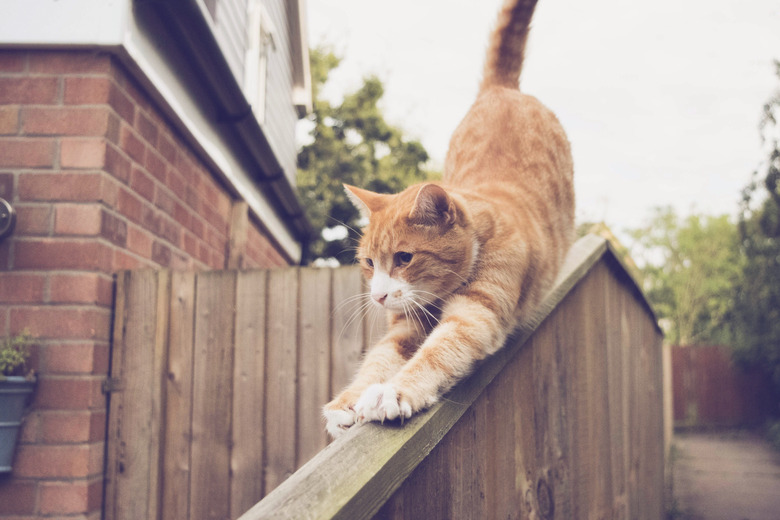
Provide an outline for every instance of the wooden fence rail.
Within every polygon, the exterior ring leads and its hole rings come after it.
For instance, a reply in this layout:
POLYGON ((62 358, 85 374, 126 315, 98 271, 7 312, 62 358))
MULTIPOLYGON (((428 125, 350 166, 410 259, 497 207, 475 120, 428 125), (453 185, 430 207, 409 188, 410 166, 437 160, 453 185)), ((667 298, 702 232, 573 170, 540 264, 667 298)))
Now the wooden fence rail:
POLYGON ((148 519, 371 518, 569 518, 661 519, 663 503, 663 441, 661 333, 640 291, 602 238, 588 237, 576 243, 554 288, 536 317, 437 405, 402 426, 365 424, 327 446, 319 409, 351 377, 362 351, 380 334, 382 320, 360 314, 362 283, 357 268, 188 273, 143 271, 122 273, 118 276, 111 372, 105 518, 112 519, 148 519))
POLYGON ((107 462, 106 519, 190 519, 237 518, 327 444, 320 408, 336 390, 347 384, 366 345, 380 333, 384 320, 370 313, 361 315, 362 280, 357 267, 334 269, 295 268, 264 271, 221 271, 194 273, 159 271, 127 271, 118 276, 111 368, 107 462))
POLYGON ((285 482, 243 515, 240 520, 276 519, 371 518, 423 519, 458 518, 585 519, 659 519, 663 518, 664 448, 661 332, 649 307, 629 275, 603 240, 588 236, 575 245, 552 293, 531 323, 516 333, 498 353, 485 361, 469 379, 458 385, 439 403, 403 426, 370 424, 354 429, 319 453, 285 482))

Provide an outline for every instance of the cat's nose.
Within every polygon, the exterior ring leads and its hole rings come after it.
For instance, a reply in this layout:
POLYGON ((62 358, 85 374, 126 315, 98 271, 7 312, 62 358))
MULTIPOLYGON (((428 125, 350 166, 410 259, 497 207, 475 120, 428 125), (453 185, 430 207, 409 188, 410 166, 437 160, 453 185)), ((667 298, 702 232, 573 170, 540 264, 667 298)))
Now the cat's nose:
POLYGON ((383 305, 387 298, 388 294, 386 293, 372 293, 371 295, 373 299, 381 305, 383 305))

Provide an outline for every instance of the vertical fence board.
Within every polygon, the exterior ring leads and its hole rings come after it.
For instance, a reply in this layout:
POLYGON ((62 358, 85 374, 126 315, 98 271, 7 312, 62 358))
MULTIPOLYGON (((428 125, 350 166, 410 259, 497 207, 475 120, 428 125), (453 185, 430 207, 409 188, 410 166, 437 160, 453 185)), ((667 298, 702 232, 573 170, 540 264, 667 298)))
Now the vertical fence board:
POLYGON ((329 400, 331 391, 329 377, 331 369, 330 361, 331 337, 331 286, 332 270, 307 268, 300 270, 300 304, 298 386, 299 395, 298 418, 298 466, 307 461, 327 445, 327 438, 322 418, 321 406, 329 400))
POLYGON ((108 466, 110 473, 107 497, 106 517, 113 519, 158 518, 160 499, 160 468, 161 414, 163 401, 161 376, 164 353, 160 330, 167 326, 167 313, 159 307, 159 299, 164 298, 165 282, 160 280, 164 275, 149 270, 132 274, 126 273, 118 278, 117 305, 118 313, 115 324, 112 380, 117 381, 119 391, 112 393, 109 432, 108 466))
POLYGON ((264 427, 265 343, 267 292, 267 271, 246 271, 237 274, 234 356, 233 395, 233 448, 231 454, 231 518, 235 518, 248 509, 263 496, 263 457, 264 427))
POLYGON ((233 358, 232 348, 233 338, 235 295, 235 272, 225 271, 199 273, 196 284, 195 354, 193 376, 193 394, 191 488, 190 519, 223 519, 230 515, 229 471, 230 461, 233 358))
POLYGON ((192 409, 192 385, 195 309, 195 274, 175 272, 171 274, 170 324, 168 339, 168 358, 166 392, 167 398, 163 461, 163 475, 164 481, 162 518, 189 518, 190 484, 190 449, 192 437, 191 425, 192 409))
POLYGON ((357 368, 364 345, 363 325, 360 304, 360 299, 352 297, 361 293, 363 285, 359 268, 355 266, 333 271, 333 295, 332 354, 332 363, 331 386, 335 394, 349 383, 357 368))
POLYGON ((266 460, 265 490, 267 494, 296 470, 296 398, 298 299, 298 270, 281 269, 269 271, 268 291, 272 298, 268 306, 268 326, 266 368, 266 444, 265 448, 266 460))

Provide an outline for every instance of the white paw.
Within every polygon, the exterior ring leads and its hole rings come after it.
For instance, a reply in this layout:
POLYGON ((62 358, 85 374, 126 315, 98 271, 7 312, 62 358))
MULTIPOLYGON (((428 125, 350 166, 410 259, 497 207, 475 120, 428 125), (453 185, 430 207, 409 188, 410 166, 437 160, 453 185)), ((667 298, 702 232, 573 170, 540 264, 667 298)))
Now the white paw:
POLYGON ((326 409, 322 411, 326 421, 326 429, 329 435, 335 439, 347 431, 356 421, 356 415, 353 410, 335 409, 326 409))
POLYGON ((402 420, 410 418, 412 414, 411 406, 406 401, 400 402, 396 391, 390 384, 374 384, 367 388, 361 396, 355 406, 355 410, 358 422, 393 420, 399 418, 402 420))

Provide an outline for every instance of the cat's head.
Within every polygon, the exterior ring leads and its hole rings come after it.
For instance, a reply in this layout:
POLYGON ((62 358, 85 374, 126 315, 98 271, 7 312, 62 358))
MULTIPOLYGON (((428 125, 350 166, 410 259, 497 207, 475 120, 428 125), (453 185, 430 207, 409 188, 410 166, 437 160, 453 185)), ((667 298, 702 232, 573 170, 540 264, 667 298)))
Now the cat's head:
POLYGON ((449 295, 467 281, 478 252, 470 216, 457 195, 449 193, 437 184, 427 183, 413 186, 396 195, 379 194, 350 186, 345 186, 348 196, 368 221, 358 249, 358 259, 370 286, 371 299, 377 304, 394 311, 414 310, 433 304, 449 295))

